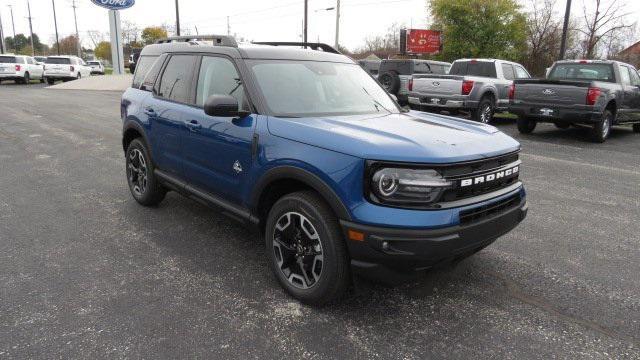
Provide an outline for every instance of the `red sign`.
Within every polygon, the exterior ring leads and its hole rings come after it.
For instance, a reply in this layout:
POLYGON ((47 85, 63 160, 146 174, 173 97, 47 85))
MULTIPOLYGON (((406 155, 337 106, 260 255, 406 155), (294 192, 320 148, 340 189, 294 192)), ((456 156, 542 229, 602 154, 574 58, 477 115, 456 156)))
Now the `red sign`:
POLYGON ((408 29, 406 39, 406 52, 412 54, 435 54, 441 52, 442 40, 442 35, 440 31, 413 29, 408 29))

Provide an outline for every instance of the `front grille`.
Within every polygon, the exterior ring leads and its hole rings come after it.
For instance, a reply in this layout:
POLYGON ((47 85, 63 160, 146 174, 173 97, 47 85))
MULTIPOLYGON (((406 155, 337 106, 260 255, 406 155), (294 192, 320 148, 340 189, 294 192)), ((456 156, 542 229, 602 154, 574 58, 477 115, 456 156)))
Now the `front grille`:
POLYGON ((462 211, 460 214, 460 224, 467 224, 475 222, 491 216, 496 215, 503 212, 513 208, 519 204, 521 199, 519 194, 517 194, 497 202, 482 206, 473 209, 462 211))

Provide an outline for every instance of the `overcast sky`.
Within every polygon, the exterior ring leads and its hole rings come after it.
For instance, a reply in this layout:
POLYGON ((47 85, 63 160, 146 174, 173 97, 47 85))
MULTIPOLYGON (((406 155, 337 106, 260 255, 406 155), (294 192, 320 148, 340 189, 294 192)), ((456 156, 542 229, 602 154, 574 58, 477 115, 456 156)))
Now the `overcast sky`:
MULTIPOLYGON (((229 16, 231 32, 249 40, 262 41, 292 41, 300 39, 302 28, 303 0, 238 0, 232 1, 196 0, 180 0, 180 11, 183 32, 195 33, 196 26, 200 34, 209 33, 227 33, 227 16, 229 16)), ((425 0, 341 0, 341 44, 353 50, 361 46, 367 36, 383 33, 394 22, 421 29, 427 25, 425 0)), ((134 7, 121 12, 122 19, 134 22, 141 27, 163 24, 173 25, 175 21, 174 0, 137 0, 134 7)), ((333 44, 335 31, 335 11, 320 10, 335 6, 335 0, 309 0, 309 39, 333 44)), ((90 0, 76 0, 80 35, 85 46, 92 46, 86 31, 95 30, 108 34, 109 27, 107 11, 92 4, 90 0)), ((40 36, 43 42, 51 44, 54 40, 52 0, 30 0, 34 32, 40 36)), ((8 5, 13 5, 16 33, 29 34, 27 15, 27 0, 0 0, 0 13, 5 36, 12 36, 11 20, 8 5)), ((72 0, 55 0, 60 37, 75 33, 73 18, 72 0)), ((582 15, 583 3, 590 7, 596 0, 573 0, 573 16, 582 15)), ((627 9, 632 13, 632 18, 640 19, 640 0, 627 0, 627 9)), ((557 0, 558 12, 564 12, 565 0, 557 0)))

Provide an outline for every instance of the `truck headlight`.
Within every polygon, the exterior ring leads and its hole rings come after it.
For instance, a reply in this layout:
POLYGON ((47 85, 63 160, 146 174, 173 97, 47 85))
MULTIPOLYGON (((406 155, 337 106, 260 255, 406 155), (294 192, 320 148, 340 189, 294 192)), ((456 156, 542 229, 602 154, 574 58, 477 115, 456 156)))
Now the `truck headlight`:
POLYGON ((445 190, 452 188, 453 183, 443 178, 436 170, 426 169, 390 168, 382 168, 374 172, 371 178, 370 187, 370 195, 373 201, 394 206, 400 206, 404 205, 415 206, 430 204, 437 201, 445 190))

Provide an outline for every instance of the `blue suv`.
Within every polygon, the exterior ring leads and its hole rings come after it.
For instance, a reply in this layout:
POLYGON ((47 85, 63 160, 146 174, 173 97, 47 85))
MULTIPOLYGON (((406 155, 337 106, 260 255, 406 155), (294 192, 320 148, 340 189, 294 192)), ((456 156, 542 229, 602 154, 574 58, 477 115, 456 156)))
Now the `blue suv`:
POLYGON ((439 115, 403 110, 383 88, 355 62, 325 44, 271 43, 237 45, 234 39, 224 36, 169 38, 142 49, 132 86, 122 95, 121 108, 127 179, 132 195, 143 206, 155 206, 172 190, 222 210, 227 215, 256 226, 263 234, 269 263, 280 284, 294 297, 305 303, 320 305, 340 298, 350 286, 352 274, 394 280, 416 271, 462 259, 480 250, 518 225, 528 213, 524 187, 520 180, 519 143, 491 126, 439 115))

